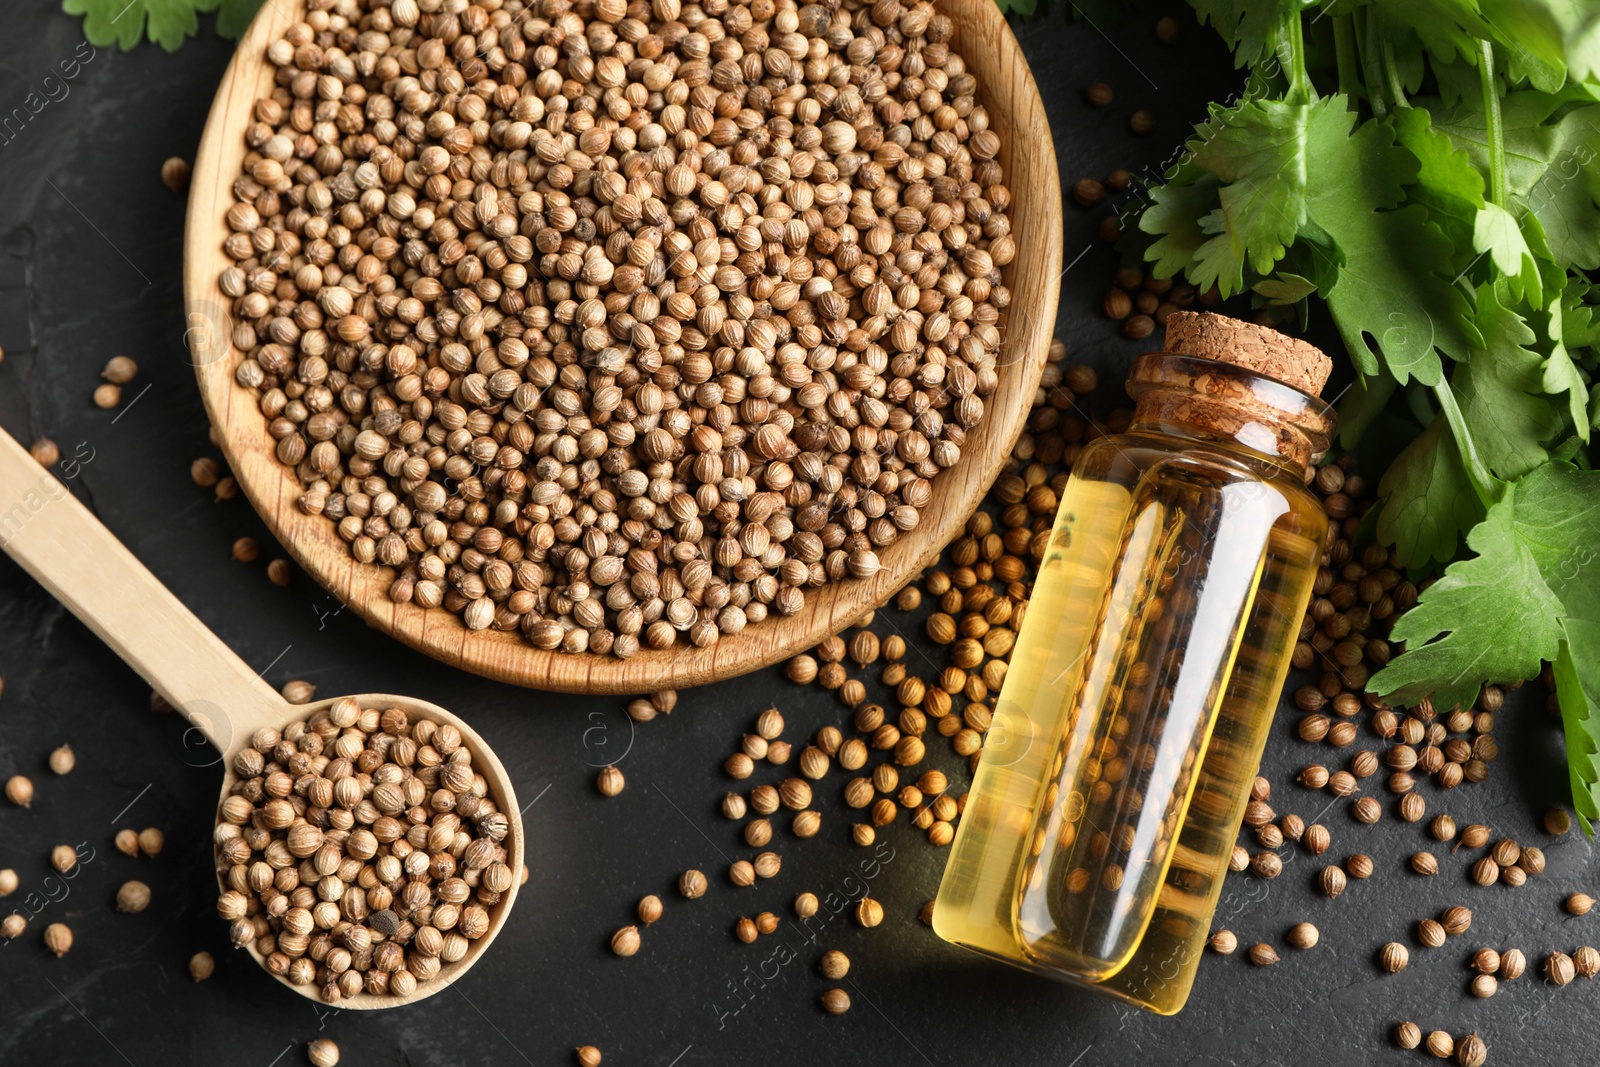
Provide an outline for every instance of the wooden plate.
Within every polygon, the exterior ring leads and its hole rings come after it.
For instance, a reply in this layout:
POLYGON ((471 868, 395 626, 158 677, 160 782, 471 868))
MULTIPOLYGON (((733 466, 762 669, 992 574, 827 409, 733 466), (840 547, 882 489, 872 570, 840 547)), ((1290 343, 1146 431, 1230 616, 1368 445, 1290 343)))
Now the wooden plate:
POLYGON ((998 323, 1004 337, 999 387, 957 464, 937 476, 933 500, 916 529, 880 554, 883 569, 871 579, 843 581, 808 591, 803 609, 793 616, 769 618, 707 648, 642 649, 630 659, 537 650, 518 633, 468 630, 450 611, 393 603, 386 595, 393 571, 354 561, 330 520, 302 514, 294 503, 303 491, 291 472, 277 461, 265 418, 252 392, 236 384, 233 375, 244 354, 232 348, 229 302, 216 287, 219 276, 231 263, 222 251, 232 187, 246 152, 244 134, 256 99, 269 94, 273 78, 265 49, 305 12, 302 0, 277 0, 262 7, 218 87, 193 172, 185 244, 186 339, 205 404, 237 481, 269 527, 305 570, 368 622, 418 650, 466 670, 510 683, 557 691, 631 694, 691 686, 736 676, 802 652, 883 602, 936 558, 941 548, 957 534, 1003 466, 1031 408, 1055 322, 1062 257, 1061 193, 1055 154, 1040 94, 1014 36, 994 3, 983 0, 940 3, 957 25, 953 45, 974 75, 1002 147, 1000 157, 1013 199, 1011 221, 1018 252, 1007 273, 1013 301, 998 323))

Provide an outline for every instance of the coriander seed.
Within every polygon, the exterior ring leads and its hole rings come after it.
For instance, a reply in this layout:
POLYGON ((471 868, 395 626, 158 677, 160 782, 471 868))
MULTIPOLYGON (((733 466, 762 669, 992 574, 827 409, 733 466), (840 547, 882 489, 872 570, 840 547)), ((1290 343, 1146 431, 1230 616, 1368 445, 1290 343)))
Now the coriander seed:
POLYGON ((1354 802, 1351 809, 1352 815, 1357 821, 1366 824, 1374 824, 1380 820, 1382 815, 1382 807, 1374 797, 1361 797, 1354 802))
POLYGON ((109 383, 101 383, 93 390, 91 398, 95 406, 103 410, 108 410, 115 407, 120 403, 122 396, 122 390, 120 386, 109 383))
POLYGON ((883 907, 880 903, 869 897, 863 897, 858 903, 855 913, 857 923, 864 928, 872 928, 877 926, 882 922, 884 915, 883 907))
POLYGON ((26 918, 20 914, 13 913, 0 920, 0 937, 9 940, 14 940, 25 932, 27 924, 26 918))
POLYGON ((137 880, 129 880, 120 887, 116 896, 116 906, 119 911, 127 913, 136 913, 144 911, 151 899, 151 891, 147 884, 137 880))
POLYGON ((5 791, 6 798, 14 805, 25 808, 31 807, 34 791, 32 782, 23 775, 14 775, 6 782, 5 791))
POLYGON ((1576 916, 1586 915, 1593 908, 1594 902, 1593 898, 1583 892, 1575 892, 1568 896, 1563 903, 1565 910, 1570 914, 1576 916))
POLYGON ((640 947, 640 934, 637 926, 630 925, 619 928, 613 935, 610 942, 611 949, 615 955, 626 958, 634 955, 640 947))
POLYGON ((1404 1021, 1396 1025, 1394 1033, 1394 1040, 1399 1047, 1409 1050, 1417 1048, 1421 1044, 1422 1036, 1420 1029, 1414 1022, 1404 1021))
POLYGON ((204 951, 194 953, 188 964, 188 971, 193 981, 200 982, 209 979, 215 971, 215 962, 211 953, 204 951))
POLYGON ((1447 814, 1442 813, 1433 819, 1430 825, 1430 832, 1434 839, 1441 842, 1448 842, 1454 838, 1456 831, 1455 821, 1447 814))
POLYGON ((647 926, 657 921, 663 913, 663 906, 659 897, 652 894, 641 898, 637 906, 637 914, 640 921, 647 926))
POLYGON ((160 175, 163 183, 171 192, 180 192, 188 183, 191 171, 190 164, 182 158, 174 156, 165 160, 161 166, 160 175))
POLYGON ((1458 1067, 1483 1067, 1487 1061, 1487 1049, 1486 1044, 1476 1032, 1466 1035, 1457 1045, 1455 1051, 1455 1057, 1458 1067))
POLYGON ((625 779, 621 771, 613 765, 608 765, 599 772, 596 781, 596 786, 601 795, 608 798, 615 797, 621 793, 625 786, 625 779))
POLYGON ((8 896, 18 888, 19 878, 15 870, 10 868, 0 869, 0 898, 8 896))
POLYGON ((1432 876, 1438 873, 1438 864, 1436 859, 1431 853, 1423 852, 1417 852, 1410 857, 1409 864, 1411 868, 1416 874, 1424 876, 1432 876))
POLYGON ((1512 948, 1501 954, 1499 972, 1500 978, 1505 981, 1515 980, 1523 975, 1526 969, 1526 957, 1522 950, 1516 948, 1512 948))
POLYGON ((850 961, 844 953, 838 950, 827 950, 819 960, 818 969, 823 978, 835 981, 843 979, 849 971, 850 961))
POLYGON ((1543 814, 1543 826, 1547 833, 1554 835, 1561 835, 1567 833, 1571 826, 1571 818, 1566 810, 1559 808, 1550 808, 1543 814))
POLYGON ((292 680, 284 684, 280 692, 286 702, 297 706, 309 703, 315 698, 316 685, 304 680, 292 680))
POLYGON ((1501 955, 1495 950, 1487 947, 1478 950, 1471 959, 1470 966, 1481 974, 1495 974, 1501 967, 1501 955))
POLYGON ((1483 856, 1474 863, 1471 869, 1470 875, 1474 883, 1480 886, 1491 886, 1500 878, 1502 872, 1499 864, 1492 858, 1488 856, 1483 856))
POLYGON ((30 456, 42 467, 49 468, 54 466, 60 461, 60 453, 59 446, 51 439, 47 437, 39 437, 33 441, 29 448, 30 456))
POLYGON ((1285 936, 1286 943, 1291 947, 1298 949, 1308 949, 1314 947, 1318 942, 1320 937, 1318 929, 1312 924, 1308 922, 1300 922, 1291 927, 1285 936))
POLYGON ((794 817, 791 824, 791 832, 797 837, 804 839, 814 837, 820 831, 821 816, 819 812, 814 810, 806 810, 797 813, 794 817))
POLYGON ((1360 880, 1368 879, 1374 871, 1374 862, 1369 855, 1358 853, 1348 857, 1345 862, 1345 870, 1349 877, 1360 880))
POLYGON ((340 1054, 337 1044, 329 1038, 318 1038, 309 1042, 307 1046, 307 1055, 310 1063, 315 1067, 336 1067, 340 1058, 340 1054))
POLYGON ((1498 981, 1492 974, 1477 974, 1469 984, 1469 991, 1475 998, 1486 999, 1493 996, 1498 991, 1498 981))
POLYGON ((1237 937, 1231 930, 1220 930, 1213 934, 1208 942, 1209 947, 1220 955, 1230 955, 1237 949, 1237 937))
POLYGON ((153 857, 161 852, 164 846, 164 834, 158 828, 148 827, 138 833, 138 843, 141 852, 148 857, 153 857))
POLYGON ((73 936, 69 927, 63 923, 57 922, 49 925, 44 932, 43 939, 46 949, 59 958, 64 956, 73 947, 73 936))
POLYGON ((1271 966, 1279 961, 1279 956, 1271 945, 1263 942, 1252 946, 1248 952, 1248 958, 1251 963, 1259 967, 1271 966))
POLYGON ((63 744, 50 753, 48 764, 52 772, 58 775, 64 775, 70 773, 75 767, 75 755, 70 745, 63 744))
POLYGON ((742 795, 734 792, 726 792, 721 803, 721 813, 730 820, 738 820, 744 818, 747 812, 747 802, 742 795))
POLYGON ((777 876, 781 868, 781 858, 776 852, 766 851, 757 855, 753 863, 754 872, 758 878, 767 879, 777 876))
POLYGON ((53 848, 50 854, 50 866, 59 873, 64 874, 72 869, 78 861, 75 849, 69 845, 58 845, 53 848))
POLYGON ((1331 865, 1324 868, 1319 874, 1318 878, 1320 890, 1331 899, 1337 898, 1344 890, 1346 886, 1346 876, 1344 871, 1338 866, 1331 865))
POLYGON ((1454 1050, 1454 1041, 1450 1034, 1441 1030, 1436 1030, 1429 1033, 1426 1040, 1426 1048, 1429 1053, 1438 1058, 1449 1058, 1454 1050))
POLYGON ((746 860, 739 860, 731 864, 728 873, 729 879, 735 886, 744 887, 752 886, 756 879, 756 872, 753 864, 746 860))
POLYGON ((793 907, 796 917, 803 920, 811 917, 816 914, 820 902, 814 893, 807 891, 797 895, 794 901, 793 907))
POLYGON ((1331 836, 1326 827, 1320 824, 1313 824, 1305 829, 1301 837, 1301 845, 1313 856, 1321 855, 1331 845, 1331 836))
POLYGON ((1487 826, 1480 824, 1470 824, 1461 830, 1460 845, 1469 849, 1475 849, 1480 848, 1487 844, 1490 832, 1487 826))
POLYGON ((1384 945, 1379 952, 1379 963, 1383 970, 1391 974, 1397 973, 1405 969, 1409 961, 1409 952, 1403 944, 1396 942, 1391 942, 1384 945))
POLYGON ((602 1060, 602 1053, 597 1047, 590 1045, 575 1048, 575 1054, 579 1067, 600 1067, 602 1060))
POLYGON ((1546 860, 1542 849, 1535 846, 1528 846, 1523 848, 1517 862, 1517 868, 1529 876, 1536 876, 1544 871, 1546 864, 1546 860))
POLYGON ((1543 962, 1543 971, 1547 980, 1558 986, 1564 986, 1572 981, 1576 973, 1575 965, 1571 957, 1560 951, 1552 951, 1543 962))
POLYGON ((1448 935, 1455 936, 1465 933, 1469 930, 1472 922, 1472 911, 1464 906, 1453 906, 1444 910, 1439 917, 1439 922, 1448 935))
POLYGON ((1418 921, 1415 932, 1418 943, 1424 947, 1433 948, 1441 947, 1445 943, 1446 937, 1445 929, 1438 921, 1431 919, 1423 919, 1418 921))
POLYGON ((1574 969, 1578 975, 1590 980, 1600 974, 1600 951, 1592 946, 1582 946, 1574 951, 1573 956, 1574 969))
POLYGON ((759 932, 754 921, 748 917, 741 917, 735 923, 734 932, 736 939, 746 944, 753 943, 759 937, 759 932))
POLYGON ((841 1015, 849 1011, 852 1002, 847 992, 840 988, 834 988, 823 993, 820 998, 820 1003, 824 1011, 831 1015, 841 1015))
POLYGON ((1516 865, 1521 853, 1521 849, 1517 842, 1506 837, 1495 844, 1490 854, 1501 867, 1516 865))

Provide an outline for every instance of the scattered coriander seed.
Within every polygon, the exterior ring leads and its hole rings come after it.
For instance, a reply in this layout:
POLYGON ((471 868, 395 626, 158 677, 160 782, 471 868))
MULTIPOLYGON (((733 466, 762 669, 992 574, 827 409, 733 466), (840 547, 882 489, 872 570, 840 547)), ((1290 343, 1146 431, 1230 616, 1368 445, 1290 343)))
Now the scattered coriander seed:
POLYGON ((625 786, 625 779, 620 769, 613 765, 607 765, 597 774, 596 785, 601 795, 608 798, 615 797, 621 793, 625 786))
POLYGON ((1129 120, 1129 130, 1136 135, 1146 135, 1153 130, 1155 123, 1154 117, 1149 111, 1140 110, 1132 113, 1129 120))
POLYGON ((287 587, 292 579, 292 568, 288 560, 283 558, 276 558, 269 562, 266 573, 272 583, 280 587, 287 587))
POLYGON ((1491 856, 1482 856, 1474 863, 1471 869, 1470 876, 1475 884, 1486 887, 1494 884, 1500 877, 1502 872, 1499 864, 1491 856))
POLYGON ((763 879, 769 879, 776 876, 781 868, 781 858, 776 852, 766 851, 757 855, 753 863, 754 874, 763 879))
POLYGON ((758 717, 756 723, 756 731, 759 736, 768 741, 776 740, 782 733, 785 726, 783 716, 775 707, 762 712, 758 717))
POLYGON ((171 192, 179 192, 187 185, 190 177, 191 169, 190 164, 181 157, 174 156, 167 159, 162 164, 160 174, 162 182, 171 192))
POLYGON ((1472 911, 1464 906, 1453 906, 1444 910, 1439 917, 1439 922, 1448 935, 1455 936, 1466 933, 1470 928, 1472 921, 1472 911))
POLYGON ((1432 876, 1437 874, 1439 870, 1437 860, 1431 853, 1423 852, 1417 852, 1410 857, 1409 864, 1411 868, 1416 874, 1424 876, 1432 876))
POLYGON ((1090 84, 1085 90, 1085 98, 1090 105, 1098 108, 1107 106, 1114 100, 1114 92, 1111 86, 1103 82, 1096 82, 1090 84))
POLYGON ((590 1045, 576 1047, 575 1054, 579 1067, 600 1067, 603 1058, 601 1052, 597 1047, 590 1045))
POLYGON ((6 798, 14 805, 25 808, 30 808, 34 794, 34 788, 32 782, 23 775, 15 775, 6 781, 5 792, 6 798))
POLYGON ((339 1063, 340 1053, 337 1045, 333 1040, 326 1038, 318 1038, 309 1042, 307 1046, 307 1054, 309 1062, 315 1067, 335 1067, 339 1063))
POLYGON ((882 922, 884 915, 883 907, 879 902, 869 897, 863 897, 856 907, 855 916, 859 925, 865 928, 872 928, 877 926, 882 922))
POLYGON ((1462 829, 1460 837, 1460 845, 1469 849, 1481 848, 1487 844, 1490 833, 1489 828, 1482 824, 1471 824, 1462 829))
POLYGON ((759 933, 755 923, 751 918, 742 916, 735 922, 734 933, 736 939, 743 943, 749 944, 757 940, 759 933))
POLYGON ((1237 937, 1232 931, 1224 929, 1214 933, 1207 943, 1211 949, 1221 955, 1230 955, 1237 949, 1237 937))
POLYGON ((0 897, 8 896, 18 888, 19 878, 15 870, 10 868, 0 869, 0 897))
POLYGON ((1571 826, 1571 818, 1568 812, 1561 808, 1551 808, 1544 813, 1543 820, 1544 830, 1553 835, 1561 835, 1567 833, 1571 826))
POLYGON ((791 832, 797 837, 804 839, 814 837, 820 831, 821 815, 817 810, 806 810, 796 813, 791 824, 791 832))
POLYGON ((1499 975, 1503 981, 1515 980, 1523 975, 1526 969, 1526 957, 1522 950, 1513 948, 1502 953, 1500 958, 1499 975))
POLYGON ((1374 870, 1374 862, 1371 857, 1363 853, 1357 853, 1347 858, 1344 867, 1346 872, 1350 878, 1361 880, 1369 878, 1374 870))
POLYGON ((1446 936, 1444 927, 1437 920, 1425 918, 1417 922, 1415 932, 1418 943, 1425 947, 1432 948, 1437 948, 1445 944, 1446 936))
POLYGON ((756 875, 754 865, 748 860, 739 860, 731 864, 728 873, 730 881, 736 886, 743 887, 749 887, 755 883, 756 875))
POLYGON ((743 836, 747 844, 753 847, 762 847, 770 842, 772 834, 770 819, 765 818, 757 818, 746 824, 743 829, 743 836))
POLYGON ((731 820, 743 819, 747 813, 747 802, 744 796, 738 793, 729 791, 725 794, 721 804, 721 811, 724 816, 731 820))
POLYGON ((1285 839, 1297 841, 1302 841, 1306 826, 1301 816, 1290 813, 1281 818, 1279 825, 1282 834, 1285 839))
POLYGON ((1229 870, 1236 873, 1244 871, 1249 867, 1251 858, 1250 853, 1241 845, 1236 844, 1232 847, 1228 864, 1229 870))
POLYGON ((139 880, 129 880, 120 887, 116 896, 116 906, 119 911, 127 913, 136 913, 144 911, 151 899, 151 892, 149 886, 139 880))
POLYGON ((1450 1057, 1454 1050, 1454 1041, 1450 1034, 1441 1030, 1436 1030, 1429 1033, 1426 1040, 1427 1051, 1434 1056, 1442 1059, 1450 1057))
POLYGON ((76 851, 72 846, 63 844, 54 847, 50 854, 50 866, 59 873, 64 874, 72 869, 78 862, 76 851))
POLYGON ((38 437, 29 447, 30 456, 41 466, 47 468, 53 467, 60 459, 60 449, 53 440, 47 437, 38 437))
POLYGON ((0 937, 9 940, 14 940, 25 932, 27 924, 26 918, 19 913, 13 913, 0 920, 0 937))
POLYGON ((75 766, 75 755, 70 745, 63 744, 51 752, 48 760, 48 764, 52 772, 58 775, 65 775, 71 772, 75 766))
POLYGON ((1426 813, 1426 801, 1420 793, 1412 792, 1402 796, 1399 805, 1399 814, 1403 821, 1410 822, 1419 822, 1426 813))
POLYGON ((652 894, 641 898, 637 906, 637 914, 640 921, 647 926, 657 921, 663 913, 663 906, 659 897, 652 894))
POLYGON ((1434 839, 1441 842, 1447 842, 1453 839, 1456 833, 1456 824, 1450 815, 1441 813, 1434 818, 1430 825, 1430 832, 1434 839))
POLYGON ((1491 974, 1477 974, 1469 984, 1469 990, 1473 996, 1482 999, 1486 999, 1493 996, 1498 991, 1498 980, 1491 974))
POLYGON ((1592 946, 1582 946, 1574 951, 1573 956, 1574 969, 1578 975, 1587 979, 1592 979, 1600 974, 1600 951, 1592 946))
POLYGON ((164 834, 158 828, 148 827, 138 833, 139 850, 149 857, 153 857, 161 852, 164 846, 164 834))
POLYGON ((1562 904, 1569 914, 1576 916, 1586 915, 1593 908, 1594 899, 1587 894, 1580 892, 1576 892, 1569 895, 1562 904))
POLYGON ((310 702, 315 698, 316 687, 313 683, 303 680, 295 679, 285 683, 280 692, 288 704, 299 706, 310 702))
POLYGON ((794 901, 793 909, 797 917, 803 920, 814 916, 818 909, 819 901, 815 893, 807 891, 797 895, 794 901))
POLYGON ((1298 949, 1308 949, 1313 947, 1318 943, 1320 936, 1318 929, 1312 924, 1308 922, 1300 922, 1291 927, 1285 936, 1286 943, 1291 947, 1298 949))
POLYGON ((1263 942, 1252 946, 1248 952, 1248 958, 1251 963, 1260 967, 1269 966, 1278 962, 1280 957, 1270 944, 1263 942))
POLYGON ((831 1015, 841 1015, 849 1011, 852 1002, 847 992, 839 987, 825 991, 820 997, 820 1003, 824 1011, 831 1015))
POLYGON ((1305 829, 1301 837, 1301 845, 1313 856, 1321 855, 1331 845, 1331 835, 1327 828, 1320 824, 1313 824, 1305 829))
POLYGON ((742 780, 750 777, 754 770, 754 762, 750 756, 743 752, 738 752, 729 756, 724 764, 724 770, 728 776, 737 780, 742 780))
POLYGON ((1517 868, 1529 876, 1536 876, 1544 871, 1546 864, 1546 860, 1542 849, 1535 846, 1527 846, 1522 849, 1517 862, 1517 868))
POLYGON ((215 961, 211 953, 203 950, 193 955, 188 964, 188 971, 193 981, 200 982, 209 979, 215 971, 215 961))
POLYGON ((764 911, 757 914, 754 921, 758 932, 763 935, 773 934, 778 928, 780 921, 774 913, 769 911, 764 911))
POLYGON ((1379 821, 1382 816, 1382 806, 1375 797, 1361 797, 1354 802, 1351 809, 1352 815, 1359 822, 1370 825, 1379 821))
POLYGON ((1502 867, 1511 866, 1517 863, 1521 853, 1520 845, 1508 837, 1496 842, 1490 853, 1494 860, 1502 867))
POLYGON ((1389 942, 1382 947, 1379 953, 1379 963, 1383 970, 1391 974, 1397 973, 1405 969, 1409 961, 1409 952, 1405 945, 1398 942, 1389 942))
POLYGON ((1282 872, 1283 866, 1282 859, 1274 852, 1265 850, 1255 854, 1251 861, 1251 868, 1257 875, 1263 878, 1275 878, 1282 872))
POLYGON ((919 910, 918 917, 920 922, 925 926, 932 927, 933 923, 936 904, 936 900, 927 900, 919 910))
POLYGON ((1337 898, 1344 890, 1346 886, 1346 876, 1344 871, 1336 865, 1330 865, 1322 869, 1318 877, 1319 887, 1324 894, 1331 899, 1337 898))
POLYGON ((140 855, 139 836, 137 832, 131 829, 125 828, 118 831, 114 838, 114 844, 118 851, 130 857, 136 857, 140 855))
POLYGON ((1487 1060, 1487 1049, 1486 1044, 1476 1032, 1467 1035, 1458 1043, 1455 1052, 1455 1057, 1458 1067, 1483 1067, 1487 1060))
POLYGON ((103 410, 108 410, 114 408, 120 403, 122 396, 122 390, 120 386, 110 383, 101 383, 92 391, 92 401, 95 406, 103 410))
POLYGON ((73 947, 73 935, 70 929, 66 924, 58 922, 49 925, 44 932, 43 939, 46 949, 59 958, 65 955, 73 947))
POLYGON ((1558 986, 1563 986, 1571 982, 1575 976, 1575 966, 1571 957, 1561 951, 1552 951, 1543 962, 1543 971, 1547 980, 1558 986))
POLYGON ((138 366, 136 362, 127 356, 119 355, 111 358, 105 365, 100 376, 108 383, 119 386, 125 385, 131 382, 137 374, 138 366))
POLYGON ((1395 1026, 1394 1037, 1395 1043, 1400 1047, 1408 1050, 1417 1048, 1421 1044, 1422 1036, 1420 1029, 1413 1021, 1403 1021, 1395 1026))
POLYGON ((1481 974, 1495 974, 1501 967, 1501 956, 1495 949, 1485 947, 1477 951, 1470 960, 1470 966, 1481 974))
POLYGON ((614 954, 620 957, 631 957, 637 952, 640 946, 640 935, 637 926, 627 925, 617 930, 611 938, 610 945, 614 954))
POLYGON ((819 972, 824 978, 835 981, 843 979, 849 971, 850 962, 846 954, 838 950, 829 950, 823 954, 818 965, 819 972))
POLYGON ((1320 789, 1327 785, 1329 778, 1329 773, 1326 768, 1320 765, 1309 765, 1299 773, 1297 780, 1304 786, 1311 789, 1320 789))

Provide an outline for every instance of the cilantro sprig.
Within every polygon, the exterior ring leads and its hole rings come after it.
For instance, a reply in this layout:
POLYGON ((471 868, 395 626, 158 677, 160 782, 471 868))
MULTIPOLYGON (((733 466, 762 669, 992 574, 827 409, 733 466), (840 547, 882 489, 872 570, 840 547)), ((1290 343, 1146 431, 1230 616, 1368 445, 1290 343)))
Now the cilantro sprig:
POLYGON ((1600 819, 1600 470, 1595 470, 1591 430, 1600 423, 1600 292, 1587 275, 1600 268, 1600 8, 1556 0, 1491 5, 1479 0, 1193 0, 1198 19, 1221 34, 1249 79, 1240 96, 1211 106, 1179 162, 1149 188, 1136 231, 1125 239, 1159 277, 1178 275, 1228 296, 1247 292, 1257 304, 1325 308, 1344 343, 1357 382, 1341 405, 1341 445, 1352 449, 1381 414, 1387 427, 1410 425, 1412 437, 1380 479, 1375 535, 1420 577, 1444 571, 1392 631, 1405 648, 1369 685, 1401 703, 1431 695, 1439 707, 1470 703, 1482 684, 1531 677, 1553 663, 1575 806, 1586 828, 1600 819))
POLYGON ((216 28, 219 35, 231 39, 241 36, 264 0, 63 0, 63 8, 68 14, 84 16, 84 36, 96 47, 105 47, 114 43, 124 50, 129 50, 145 38, 170 52, 174 51, 197 32, 199 13, 217 12, 216 28))

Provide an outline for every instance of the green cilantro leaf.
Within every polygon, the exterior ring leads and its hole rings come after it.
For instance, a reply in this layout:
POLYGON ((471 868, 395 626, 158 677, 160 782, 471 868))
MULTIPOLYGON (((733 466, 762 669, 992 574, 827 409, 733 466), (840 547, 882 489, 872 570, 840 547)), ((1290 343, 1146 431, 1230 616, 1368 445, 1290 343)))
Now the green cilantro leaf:
MULTIPOLYGON (((1590 418, 1587 411, 1591 400, 1587 383, 1572 356, 1572 349, 1580 349, 1600 338, 1591 334, 1593 326, 1590 320, 1591 309, 1580 303, 1568 305, 1565 293, 1562 300, 1553 302, 1546 317, 1549 352, 1543 366, 1542 387, 1545 392, 1557 396, 1564 393, 1568 396, 1570 413, 1578 436, 1585 442, 1589 441, 1590 418)), ((1567 293, 1573 292, 1569 285, 1567 293)))
POLYGON ((1213 174, 1196 172, 1194 177, 1187 177, 1187 170, 1166 183, 1149 189, 1150 202, 1140 215, 1138 225, 1141 232, 1160 236, 1144 251, 1145 258, 1153 263, 1152 272, 1157 279, 1171 277, 1189 268, 1199 248, 1208 240, 1198 221, 1217 208, 1219 183, 1213 174))
POLYGON ((1299 275, 1281 270, 1276 276, 1262 279, 1250 287, 1253 291, 1275 305, 1285 305, 1297 303, 1317 290, 1316 283, 1299 275))
POLYGON ((1236 67, 1252 66, 1272 55, 1276 47, 1279 31, 1288 17, 1298 17, 1302 5, 1291 0, 1190 0, 1202 24, 1209 22, 1233 50, 1236 67))
POLYGON ((1485 513, 1467 478, 1456 443, 1448 431, 1442 414, 1408 445, 1390 465, 1379 482, 1379 494, 1383 501, 1377 528, 1380 542, 1394 545, 1404 566, 1420 567, 1435 559, 1445 563, 1454 558, 1460 533, 1472 528, 1485 513))
POLYGON ((1564 627, 1570 637, 1561 643, 1558 656, 1552 665, 1558 703, 1561 714, 1566 745, 1569 780, 1575 811, 1585 832, 1592 837, 1595 823, 1600 821, 1600 771, 1597 765, 1597 752, 1600 746, 1600 662, 1591 654, 1586 654, 1581 669, 1573 652, 1575 645, 1592 650, 1600 639, 1600 628, 1591 623, 1568 620, 1564 627))
POLYGON ((174 51, 198 31, 198 13, 218 11, 218 33, 231 38, 241 35, 263 0, 63 0, 63 9, 69 14, 84 16, 84 35, 94 45, 102 47, 115 43, 123 50, 131 49, 144 37, 168 51, 174 51))
POLYGON ((1562 429, 1560 414, 1541 395, 1545 390, 1544 358, 1529 348, 1537 336, 1517 312, 1503 305, 1493 286, 1485 285, 1478 290, 1476 322, 1484 339, 1484 348, 1476 351, 1452 378, 1452 387, 1480 454, 1493 473, 1504 479, 1515 479, 1547 461, 1547 447, 1562 429))
POLYGON ((1420 164, 1405 148, 1395 143, 1391 125, 1368 121, 1349 134, 1355 116, 1343 110, 1345 97, 1339 96, 1340 108, 1321 111, 1313 119, 1312 140, 1318 165, 1307 195, 1307 217, 1333 240, 1344 260, 1335 281, 1324 294, 1347 348, 1363 374, 1377 373, 1379 352, 1389 370, 1402 385, 1412 376, 1428 385, 1439 382, 1442 372, 1439 352, 1460 360, 1482 342, 1471 320, 1472 306, 1446 273, 1455 259, 1453 246, 1418 204, 1396 207, 1404 197, 1403 185, 1416 181, 1420 164))
POLYGON ((1542 661, 1556 658, 1563 635, 1561 602, 1543 579, 1529 539, 1546 533, 1541 524, 1548 518, 1534 509, 1517 507, 1519 484, 1489 510, 1485 520, 1472 529, 1467 542, 1478 556, 1451 564, 1444 576, 1425 591, 1416 606, 1399 618, 1391 631, 1391 640, 1407 642, 1407 650, 1371 679, 1370 689, 1407 704, 1431 695, 1437 708, 1470 707, 1483 681, 1505 681, 1537 675, 1542 661))
POLYGON ((1488 255, 1495 266, 1510 284, 1512 294, 1519 299, 1526 297, 1534 307, 1542 306, 1539 266, 1515 218, 1506 210, 1493 203, 1485 203, 1477 212, 1474 223, 1473 244, 1475 251, 1488 255))

